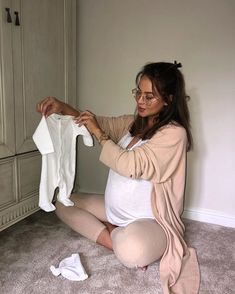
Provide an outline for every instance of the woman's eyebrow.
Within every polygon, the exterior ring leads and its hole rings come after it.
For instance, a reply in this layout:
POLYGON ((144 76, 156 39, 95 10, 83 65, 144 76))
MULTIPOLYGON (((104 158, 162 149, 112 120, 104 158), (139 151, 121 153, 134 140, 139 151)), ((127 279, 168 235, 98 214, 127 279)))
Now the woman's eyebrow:
POLYGON ((142 93, 149 94, 155 94, 151 91, 143 91, 138 87, 136 88, 142 92, 142 93))

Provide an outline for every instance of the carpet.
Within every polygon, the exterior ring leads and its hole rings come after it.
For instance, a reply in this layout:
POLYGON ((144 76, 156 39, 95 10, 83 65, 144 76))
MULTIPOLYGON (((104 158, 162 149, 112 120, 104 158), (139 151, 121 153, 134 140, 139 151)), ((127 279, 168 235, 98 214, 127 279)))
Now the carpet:
MULTIPOLYGON (((136 269, 125 268, 115 257, 113 252, 84 238, 59 221, 54 213, 47 213, 39 211, 0 233, 0 294, 52 294, 56 293, 71 294, 75 293, 92 294, 158 294, 162 293, 159 277, 159 263, 155 262, 149 266, 146 272, 136 269), (57 277, 53 276, 49 269, 51 265, 57 266, 62 259, 71 255, 73 253, 79 253, 83 265, 89 277, 86 281, 74 282, 67 280, 61 276, 57 277)), ((197 249, 201 273, 201 281, 200 294, 235 294, 235 229, 188 220, 184 220, 186 227, 186 242, 197 249)))

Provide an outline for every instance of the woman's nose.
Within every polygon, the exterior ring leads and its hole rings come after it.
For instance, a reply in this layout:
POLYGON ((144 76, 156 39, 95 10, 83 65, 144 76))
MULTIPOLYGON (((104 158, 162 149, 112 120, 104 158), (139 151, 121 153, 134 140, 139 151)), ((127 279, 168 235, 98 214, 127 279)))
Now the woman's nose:
POLYGON ((145 104, 146 101, 145 100, 144 94, 143 94, 139 97, 138 102, 140 104, 145 104))

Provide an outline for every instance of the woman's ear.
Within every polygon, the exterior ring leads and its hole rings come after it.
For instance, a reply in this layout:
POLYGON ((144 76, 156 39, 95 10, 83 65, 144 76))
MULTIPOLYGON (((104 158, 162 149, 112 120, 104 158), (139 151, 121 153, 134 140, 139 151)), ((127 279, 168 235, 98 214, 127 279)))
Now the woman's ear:
POLYGON ((168 100, 168 104, 166 101, 164 104, 164 106, 168 106, 167 105, 172 103, 173 99, 173 95, 171 93, 168 97, 167 102, 168 100))

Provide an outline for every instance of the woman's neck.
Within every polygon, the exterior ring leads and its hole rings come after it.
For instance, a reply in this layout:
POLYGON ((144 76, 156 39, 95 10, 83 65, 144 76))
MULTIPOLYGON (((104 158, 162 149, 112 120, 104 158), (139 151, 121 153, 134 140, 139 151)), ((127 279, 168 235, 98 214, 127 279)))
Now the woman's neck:
POLYGON ((152 116, 148 117, 148 128, 150 128, 156 123, 157 119, 157 117, 155 116, 152 116))

